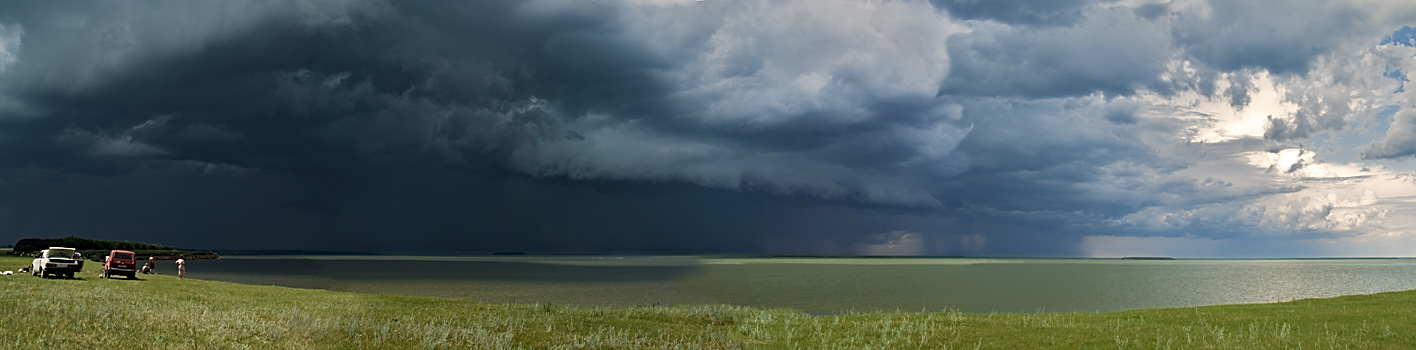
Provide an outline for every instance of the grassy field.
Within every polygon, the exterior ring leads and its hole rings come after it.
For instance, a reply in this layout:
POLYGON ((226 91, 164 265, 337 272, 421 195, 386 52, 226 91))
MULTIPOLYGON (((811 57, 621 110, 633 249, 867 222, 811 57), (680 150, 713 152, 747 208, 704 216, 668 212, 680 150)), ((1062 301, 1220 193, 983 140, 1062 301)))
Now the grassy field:
MULTIPOLYGON (((528 304, 491 304, 432 298, 386 296, 238 284, 146 275, 142 280, 98 279, 94 263, 73 280, 42 279, 26 275, 0 276, 0 349, 152 348, 156 349, 381 348, 564 349, 1020 349, 1032 348, 1135 349, 1406 349, 1416 347, 1416 291, 1295 301, 1286 303, 1141 310, 1102 314, 1080 313, 1040 314, 973 314, 943 311, 810 316, 793 310, 768 310, 720 306, 616 308, 581 308, 528 304)), ((28 258, 0 256, 0 272, 28 265, 28 258)))

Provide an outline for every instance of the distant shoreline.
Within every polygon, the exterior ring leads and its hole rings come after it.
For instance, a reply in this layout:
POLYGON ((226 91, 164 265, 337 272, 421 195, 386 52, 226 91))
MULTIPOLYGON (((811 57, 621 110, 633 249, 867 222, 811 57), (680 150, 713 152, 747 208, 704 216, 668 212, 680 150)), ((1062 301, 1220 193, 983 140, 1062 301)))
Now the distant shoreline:
POLYGON ((120 250, 133 252, 138 259, 175 260, 179 257, 196 260, 218 259, 220 254, 213 252, 179 248, 168 245, 126 241, 100 240, 71 236, 51 239, 41 238, 26 238, 18 240, 5 254, 32 256, 41 251, 53 247, 60 247, 71 248, 93 261, 102 261, 112 250, 120 250))
POLYGON ((375 255, 383 255, 378 253, 364 252, 332 251, 306 250, 278 249, 247 249, 243 250, 209 250, 215 253, 226 256, 272 255, 352 255, 356 256, 375 255))

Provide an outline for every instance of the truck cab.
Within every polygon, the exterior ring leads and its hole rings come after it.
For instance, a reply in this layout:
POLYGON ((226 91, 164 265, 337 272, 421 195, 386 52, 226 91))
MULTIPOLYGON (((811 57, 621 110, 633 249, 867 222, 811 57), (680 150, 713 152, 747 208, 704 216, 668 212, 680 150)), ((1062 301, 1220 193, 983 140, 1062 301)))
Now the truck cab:
POLYGON ((34 276, 47 277, 50 275, 61 276, 67 278, 73 278, 74 274, 82 269, 83 261, 79 259, 77 251, 73 248, 59 247, 52 247, 40 251, 32 263, 31 271, 34 276))

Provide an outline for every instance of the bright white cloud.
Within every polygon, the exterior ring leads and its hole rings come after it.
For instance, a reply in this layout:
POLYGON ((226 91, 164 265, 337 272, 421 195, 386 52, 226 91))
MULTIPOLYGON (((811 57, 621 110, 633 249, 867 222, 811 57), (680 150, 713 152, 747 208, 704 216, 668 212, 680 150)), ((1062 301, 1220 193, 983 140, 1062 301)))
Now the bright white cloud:
MULTIPOLYGON (((1191 100, 1186 110, 1192 115, 1197 116, 1196 121, 1198 128, 1187 140, 1193 142, 1228 142, 1246 138, 1253 139, 1263 139, 1265 132, 1272 120, 1291 120, 1299 107, 1284 100, 1287 91, 1275 83, 1268 73, 1263 71, 1247 74, 1243 72, 1221 74, 1216 84, 1216 91, 1245 90, 1246 86, 1237 86, 1231 82, 1236 75, 1252 83, 1253 91, 1242 92, 1248 96, 1247 103, 1235 106, 1230 99, 1219 95, 1207 97, 1201 96, 1193 91, 1187 91, 1182 97, 1191 100)), ((1172 99, 1172 103, 1183 102, 1172 99)))
MULTIPOLYGON (((1263 237, 1282 237, 1302 243, 1291 247, 1315 254, 1349 254, 1360 249, 1375 248, 1376 237, 1403 236, 1416 214, 1399 203, 1411 190, 1410 175, 1366 163, 1326 161, 1323 153, 1332 150, 1330 139, 1347 128, 1372 128, 1381 106, 1400 104, 1407 92, 1396 93, 1401 82, 1385 75, 1395 70, 1406 70, 1416 55, 1409 48, 1378 44, 1378 37, 1335 44, 1333 51, 1316 56, 1303 72, 1278 74, 1266 69, 1245 68, 1225 73, 1189 60, 1173 60, 1162 79, 1177 90, 1146 91, 1107 102, 1135 111, 1135 120, 1145 123, 1174 123, 1178 143, 1150 138, 1146 144, 1165 158, 1187 164, 1178 171, 1129 177, 1137 181, 1115 181, 1130 187, 1148 188, 1130 183, 1194 183, 1193 191, 1174 197, 1157 196, 1141 209, 1110 221, 1113 226, 1140 228, 1151 233, 1168 232, 1164 237, 1093 236, 1085 243, 1101 252, 1151 252, 1142 248, 1154 245, 1184 246, 1186 250, 1224 255, 1243 254, 1241 247, 1263 237), (1322 243, 1309 235, 1326 236, 1332 242, 1322 243), (1297 147, 1303 144, 1328 146, 1314 148, 1297 147)), ((1399 111, 1386 140, 1367 147, 1367 156, 1388 156, 1404 148, 1405 120, 1399 111)), ((1209 57, 1242 60, 1239 56, 1209 57)))
POLYGON ((1192 232, 1220 228, 1228 230, 1239 228, 1248 234, 1262 236, 1287 236, 1319 233, 1337 238, 1379 233, 1403 232, 1402 227, 1414 217, 1410 211, 1392 210, 1416 190, 1411 188, 1410 175, 1377 167, 1325 163, 1314 159, 1314 152, 1300 149, 1286 149, 1273 152, 1246 152, 1237 157, 1252 167, 1207 174, 1241 183, 1238 187, 1227 184, 1215 191, 1229 192, 1230 198, 1219 201, 1183 202, 1152 207, 1127 215, 1114 223, 1120 225, 1131 225, 1157 231, 1192 232), (1241 188, 1245 186, 1257 186, 1258 194, 1241 188), (1274 190, 1262 191, 1266 187, 1274 190))

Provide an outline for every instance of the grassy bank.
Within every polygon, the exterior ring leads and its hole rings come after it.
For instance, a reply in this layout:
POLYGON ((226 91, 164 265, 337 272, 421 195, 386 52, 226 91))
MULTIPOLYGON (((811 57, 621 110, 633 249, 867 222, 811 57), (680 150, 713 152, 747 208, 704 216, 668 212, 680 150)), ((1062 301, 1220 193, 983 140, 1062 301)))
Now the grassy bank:
MULTIPOLYGON (((1416 291, 1265 304, 1143 310, 1101 314, 971 314, 951 312, 841 315, 812 317, 792 310, 767 310, 721 306, 600 309, 534 305, 487 304, 443 299, 371 295, 178 279, 171 276, 146 276, 137 281, 99 279, 92 266, 76 280, 49 280, 26 276, 0 276, 0 348, 35 349, 86 348, 382 348, 571 349, 977 349, 1064 348, 1147 349, 1273 349, 1306 348, 1396 349, 1416 346, 1416 291)), ((27 258, 0 256, 0 272, 29 264, 27 258)))

